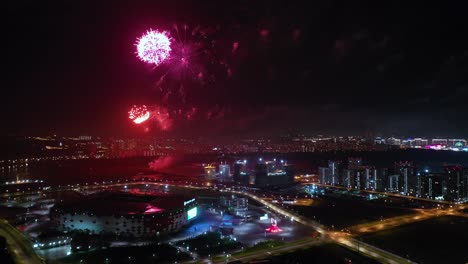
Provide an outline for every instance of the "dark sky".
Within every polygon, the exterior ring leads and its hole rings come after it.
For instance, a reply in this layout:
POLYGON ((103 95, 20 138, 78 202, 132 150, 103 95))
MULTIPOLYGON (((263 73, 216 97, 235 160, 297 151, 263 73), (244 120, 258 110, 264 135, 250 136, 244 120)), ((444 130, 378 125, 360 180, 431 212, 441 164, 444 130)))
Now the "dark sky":
POLYGON ((298 133, 367 134, 375 135, 468 137, 468 32, 467 5, 439 3, 436 7, 420 4, 409 5, 407 1, 390 1, 386 4, 361 1, 174 1, 9 1, 6 11, 7 17, 4 54, 7 58, 4 69, 7 81, 2 90, 2 134, 16 135, 47 134, 136 135, 142 129, 131 124, 127 118, 128 107, 134 104, 161 104, 161 91, 155 88, 154 69, 136 59, 134 45, 137 38, 149 28, 167 30, 175 23, 212 32, 206 43, 212 43, 217 62, 225 62, 232 75, 226 76, 225 71, 206 65, 207 59, 198 62, 216 78, 207 85, 185 84, 185 100, 164 105, 172 109, 196 109, 199 116, 193 121, 176 120, 170 135, 234 135, 298 133), (232 52, 233 42, 239 43, 236 51, 232 52))

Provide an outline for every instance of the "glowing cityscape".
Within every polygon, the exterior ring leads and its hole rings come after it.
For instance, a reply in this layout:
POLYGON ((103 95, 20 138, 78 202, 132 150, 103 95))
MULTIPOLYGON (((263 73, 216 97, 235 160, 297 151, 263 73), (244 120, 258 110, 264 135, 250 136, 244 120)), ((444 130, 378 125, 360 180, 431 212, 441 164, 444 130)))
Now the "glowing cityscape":
POLYGON ((3 91, 0 160, 0 264, 68 264, 199 263, 212 264, 283 263, 305 264, 314 263, 468 263, 468 255, 464 241, 468 241, 468 52, 466 3, 394 3, 317 1, 114 1, 107 3, 100 1, 5 1, 5 82, 3 91))

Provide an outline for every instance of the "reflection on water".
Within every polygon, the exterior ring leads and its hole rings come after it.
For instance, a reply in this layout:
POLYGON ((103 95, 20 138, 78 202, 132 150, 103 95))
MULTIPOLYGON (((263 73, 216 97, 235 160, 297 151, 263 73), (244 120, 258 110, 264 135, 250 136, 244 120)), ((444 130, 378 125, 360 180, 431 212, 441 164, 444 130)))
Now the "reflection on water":
POLYGON ((45 185, 54 185, 84 183, 93 183, 98 181, 117 180, 133 176, 139 173, 148 171, 148 163, 152 158, 145 157, 143 158, 107 159, 94 159, 74 160, 52 161, 30 162, 19 163, 0 166, 0 186, 6 182, 19 181, 19 182, 28 180, 31 181, 42 180, 45 185))
POLYGON ((0 183, 15 181, 29 180, 33 180, 37 179, 30 166, 26 165, 11 165, 7 166, 4 166, 0 167, 0 183))

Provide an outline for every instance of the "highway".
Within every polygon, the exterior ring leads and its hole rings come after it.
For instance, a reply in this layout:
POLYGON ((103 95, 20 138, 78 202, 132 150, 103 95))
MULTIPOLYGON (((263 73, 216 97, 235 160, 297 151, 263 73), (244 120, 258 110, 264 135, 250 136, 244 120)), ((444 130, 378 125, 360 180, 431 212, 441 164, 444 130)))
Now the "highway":
POLYGON ((8 244, 9 250, 13 255, 16 264, 22 263, 27 264, 42 264, 46 262, 36 254, 32 248, 30 242, 23 234, 13 227, 5 220, 1 219, 0 222, 0 235, 5 237, 8 244))
POLYGON ((354 235, 357 235, 370 232, 376 232, 385 229, 391 228, 416 222, 425 220, 436 217, 447 215, 455 216, 468 217, 468 214, 458 211, 463 209, 465 206, 461 205, 456 208, 440 209, 441 208, 430 209, 415 209, 416 214, 412 214, 394 217, 378 221, 370 222, 353 226, 346 228, 347 232, 348 232, 354 235))
MULTIPOLYGON (((305 248, 316 245, 322 244, 324 242, 321 238, 320 240, 316 239, 310 239, 297 243, 288 244, 286 245, 277 247, 272 250, 261 250, 253 252, 250 254, 242 254, 238 257, 231 255, 227 258, 227 261, 244 261, 242 262, 250 261, 258 259, 267 258, 273 255, 279 255, 279 254, 300 249, 305 248)), ((226 260, 220 260, 218 261, 214 261, 211 263, 225 263, 226 260)))

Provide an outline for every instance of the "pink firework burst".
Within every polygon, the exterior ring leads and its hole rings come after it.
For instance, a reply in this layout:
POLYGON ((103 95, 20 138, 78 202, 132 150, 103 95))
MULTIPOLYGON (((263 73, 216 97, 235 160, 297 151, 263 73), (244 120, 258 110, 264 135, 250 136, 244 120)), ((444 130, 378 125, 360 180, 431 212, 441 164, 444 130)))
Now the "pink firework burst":
POLYGON ((140 124, 146 121, 150 118, 151 114, 150 113, 145 105, 139 106, 134 105, 128 113, 129 115, 129 119, 133 121, 136 124, 140 124))
POLYGON ((169 58, 171 51, 171 43, 170 39, 168 35, 165 31, 161 32, 155 30, 149 29, 142 37, 137 40, 137 55, 140 60, 157 65, 159 65, 169 58))
POLYGON ((170 55, 165 62, 158 67, 154 71, 156 79, 155 83, 161 92, 163 102, 168 103, 176 103, 180 102, 185 103, 186 94, 185 87, 194 87, 205 84, 212 75, 207 76, 206 67, 211 64, 213 57, 210 52, 211 36, 199 27, 191 28, 186 25, 180 26, 176 24, 168 31, 171 43, 171 51, 170 55))

